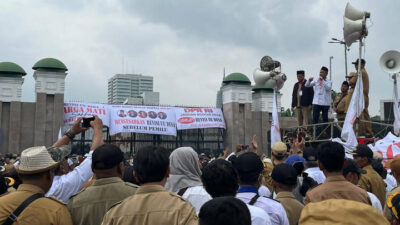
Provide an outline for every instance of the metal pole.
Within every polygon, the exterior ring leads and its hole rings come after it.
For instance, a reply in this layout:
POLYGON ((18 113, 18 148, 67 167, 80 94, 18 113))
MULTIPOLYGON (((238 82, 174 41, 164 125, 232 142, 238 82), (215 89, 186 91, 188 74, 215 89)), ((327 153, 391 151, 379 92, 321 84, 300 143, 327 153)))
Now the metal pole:
POLYGON ((347 65, 347 48, 346 43, 344 43, 344 47, 345 61, 345 79, 348 74, 347 65))
POLYGON ((332 68, 331 68, 333 56, 330 56, 329 61, 329 78, 332 82, 332 68))

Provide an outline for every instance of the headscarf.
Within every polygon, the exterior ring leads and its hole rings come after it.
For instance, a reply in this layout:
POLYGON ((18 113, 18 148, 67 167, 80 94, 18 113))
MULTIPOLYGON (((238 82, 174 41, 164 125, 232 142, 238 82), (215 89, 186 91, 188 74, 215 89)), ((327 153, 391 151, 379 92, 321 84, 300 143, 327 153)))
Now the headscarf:
POLYGON ((198 164, 199 160, 197 153, 190 147, 180 147, 173 151, 169 157, 170 161, 170 175, 165 186, 167 190, 177 193, 180 189, 197 186, 202 186, 201 177, 201 172, 200 168, 198 164))

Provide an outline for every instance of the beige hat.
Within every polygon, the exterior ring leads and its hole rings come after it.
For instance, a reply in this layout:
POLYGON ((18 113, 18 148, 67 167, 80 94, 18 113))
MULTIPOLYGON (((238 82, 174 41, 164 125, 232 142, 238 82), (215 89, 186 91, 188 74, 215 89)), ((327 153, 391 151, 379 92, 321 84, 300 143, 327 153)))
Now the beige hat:
POLYGON ((25 150, 21 153, 21 156, 20 163, 16 168, 18 173, 23 174, 33 174, 43 172, 49 170, 57 165, 57 162, 56 162, 52 159, 45 146, 39 146, 37 147, 32 147, 25 150))
POLYGON ((284 156, 287 152, 287 147, 285 143, 281 142, 276 142, 272 147, 272 153, 276 156, 284 156))

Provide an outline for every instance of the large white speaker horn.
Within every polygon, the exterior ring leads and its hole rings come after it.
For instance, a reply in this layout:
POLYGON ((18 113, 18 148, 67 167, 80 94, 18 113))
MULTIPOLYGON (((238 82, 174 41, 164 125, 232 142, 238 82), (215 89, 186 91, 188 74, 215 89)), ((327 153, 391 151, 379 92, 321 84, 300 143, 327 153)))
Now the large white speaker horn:
POLYGON ((392 74, 400 72, 400 52, 399 52, 395 50, 391 50, 386 52, 380 57, 380 65, 383 70, 388 73, 392 74))
POLYGON ((365 25, 363 21, 364 20, 358 20, 354 21, 350 20, 345 17, 343 18, 344 22, 344 25, 343 30, 344 38, 345 38, 350 35, 356 32, 361 33, 362 33, 365 25))
POLYGON ((353 20, 357 20, 365 18, 370 18, 370 13, 368 12, 357 9, 350 5, 350 3, 347 3, 345 10, 345 14, 344 16, 349 19, 353 20))
POLYGON ((268 72, 263 71, 258 68, 253 72, 253 77, 256 84, 256 86, 260 86, 260 87, 264 86, 267 80, 271 78, 274 74, 275 73, 270 71, 268 72))

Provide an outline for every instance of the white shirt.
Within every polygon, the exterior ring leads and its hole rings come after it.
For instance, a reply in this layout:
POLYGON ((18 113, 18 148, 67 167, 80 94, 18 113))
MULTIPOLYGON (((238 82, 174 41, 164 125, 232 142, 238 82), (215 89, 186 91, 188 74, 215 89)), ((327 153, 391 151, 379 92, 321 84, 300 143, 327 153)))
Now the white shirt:
POLYGON ((262 209, 258 207, 247 204, 246 204, 250 212, 251 218, 251 224, 254 225, 272 225, 272 223, 268 214, 262 209))
POLYGON ((331 90, 332 84, 330 80, 329 79, 321 80, 321 84, 319 83, 319 79, 311 81, 307 80, 304 86, 308 87, 315 86, 314 91, 313 104, 316 105, 329 106, 331 102, 331 90))
POLYGON ((384 179, 384 181, 386 184, 386 193, 387 193, 393 189, 393 188, 397 187, 397 182, 395 178, 391 175, 389 173, 390 172, 388 169, 388 172, 386 179, 384 179))
POLYGON ((373 207, 383 214, 383 211, 381 203, 379 200, 373 193, 367 192, 370 198, 372 204, 372 208, 373 207))
POLYGON ((212 198, 207 192, 204 188, 203 186, 194 186, 196 187, 191 187, 186 190, 182 196, 182 198, 186 200, 192 204, 192 205, 196 210, 197 215, 199 214, 200 208, 201 208, 203 204, 212 199, 212 198))
POLYGON ((270 190, 265 186, 263 185, 262 184, 258 190, 259 195, 262 196, 267 197, 271 197, 271 193, 270 190))
MULTIPOLYGON (((262 209, 268 214, 273 225, 289 225, 288 217, 287 216, 286 212, 281 204, 277 201, 264 197, 260 196, 254 204, 254 206, 258 207, 262 209)), ((244 192, 242 193, 237 193, 236 197, 241 200, 247 204, 251 201, 250 200, 257 194, 250 192, 244 192)))
POLYGON ((72 195, 74 195, 80 191, 82 187, 86 184, 93 175, 91 167, 92 163, 92 155, 93 151, 90 151, 86 159, 78 166, 72 171, 66 174, 59 176, 54 176, 53 182, 51 187, 47 193, 46 192, 46 197, 54 197, 66 203, 67 203, 72 195))
POLYGON ((303 172, 305 172, 309 175, 308 176, 315 180, 318 184, 320 184, 324 183, 326 178, 322 171, 317 167, 311 167, 313 168, 308 168, 303 172))

